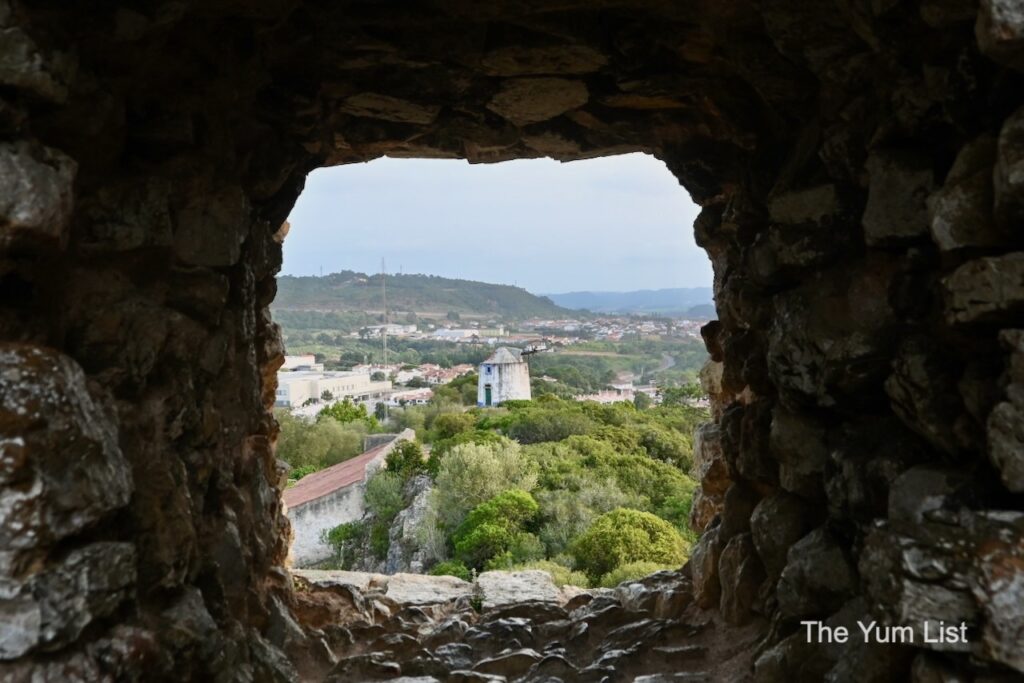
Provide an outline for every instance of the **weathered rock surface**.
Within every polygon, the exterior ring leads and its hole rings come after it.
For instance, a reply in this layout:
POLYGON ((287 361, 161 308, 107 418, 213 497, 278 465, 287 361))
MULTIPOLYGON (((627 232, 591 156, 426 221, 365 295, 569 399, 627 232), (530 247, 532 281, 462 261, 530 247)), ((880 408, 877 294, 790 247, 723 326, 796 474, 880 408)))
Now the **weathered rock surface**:
MULTIPOLYGON (((312 678, 331 681, 368 680, 502 681, 521 680, 589 680, 591 676, 613 675, 626 680, 653 680, 666 671, 704 681, 710 669, 738 673, 750 668, 751 647, 767 627, 763 619, 755 618, 741 629, 730 630, 694 605, 689 581, 680 572, 661 572, 639 581, 625 582, 613 591, 601 589, 579 594, 563 607, 564 597, 535 600, 527 599, 488 606, 486 599, 475 610, 466 595, 424 605, 378 600, 384 595, 376 577, 369 579, 342 572, 313 572, 306 570, 295 574, 300 582, 298 614, 328 650, 312 678), (362 590, 341 580, 366 582, 362 590)), ((536 578, 505 572, 487 572, 476 590, 505 581, 507 593, 536 578)), ((428 582, 447 577, 418 577, 428 582)))

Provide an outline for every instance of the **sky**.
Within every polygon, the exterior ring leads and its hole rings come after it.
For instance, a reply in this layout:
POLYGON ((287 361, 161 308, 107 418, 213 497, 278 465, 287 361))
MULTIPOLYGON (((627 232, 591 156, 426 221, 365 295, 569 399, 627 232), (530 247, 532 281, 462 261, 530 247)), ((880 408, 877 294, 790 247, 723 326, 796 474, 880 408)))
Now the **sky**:
POLYGON ((384 257, 388 272, 420 273, 519 286, 537 294, 587 290, 606 291, 711 286, 712 272, 706 253, 694 244, 692 224, 699 210, 661 161, 640 153, 563 163, 547 159, 517 160, 494 164, 470 164, 461 160, 389 159, 322 169, 312 172, 289 218, 292 227, 284 243, 284 275, 311 275, 348 270, 377 273, 384 257))

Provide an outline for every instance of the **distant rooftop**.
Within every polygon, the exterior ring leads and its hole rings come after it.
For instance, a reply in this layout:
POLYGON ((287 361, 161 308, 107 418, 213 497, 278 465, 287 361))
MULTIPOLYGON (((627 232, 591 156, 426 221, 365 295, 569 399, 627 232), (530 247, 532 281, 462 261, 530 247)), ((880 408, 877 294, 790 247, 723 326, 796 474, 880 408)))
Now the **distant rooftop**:
POLYGON ((366 466, 389 445, 390 441, 367 451, 356 457, 307 475, 302 478, 292 486, 285 489, 283 493, 283 500, 289 508, 293 508, 331 493, 339 489, 364 480, 366 476, 366 466))

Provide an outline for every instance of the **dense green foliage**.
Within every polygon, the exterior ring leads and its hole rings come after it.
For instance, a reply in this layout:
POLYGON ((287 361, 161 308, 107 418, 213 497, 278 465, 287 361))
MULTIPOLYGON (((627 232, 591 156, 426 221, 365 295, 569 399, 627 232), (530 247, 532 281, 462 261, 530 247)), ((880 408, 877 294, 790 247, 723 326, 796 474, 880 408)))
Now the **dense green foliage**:
POLYGON ((456 554, 459 560, 469 566, 478 568, 494 558, 507 554, 513 561, 512 551, 529 545, 540 548, 540 554, 543 555, 543 546, 525 537, 539 514, 540 507, 530 494, 520 489, 510 489, 473 508, 456 530, 452 537, 456 554))
MULTIPOLYGON (((518 318, 534 316, 562 317, 570 313, 544 297, 538 297, 518 287, 416 274, 388 274, 386 283, 389 308, 394 311, 414 312, 419 315, 429 314, 448 319, 448 313, 518 318)), ((289 309, 347 312, 352 311, 372 311, 381 309, 381 276, 348 271, 322 276, 279 276, 274 310, 289 309)))
POLYGON ((662 564, 657 562, 643 561, 624 563, 601 577, 598 583, 600 587, 613 588, 624 582, 643 578, 658 571, 679 569, 677 564, 662 564))
POLYGON ((468 443, 453 447, 438 464, 433 497, 433 503, 439 512, 440 519, 447 529, 454 531, 474 507, 509 489, 533 490, 537 480, 535 465, 524 456, 519 445, 506 439, 497 444, 483 445, 468 443))
POLYGON ((546 397, 540 400, 507 402, 499 408, 438 414, 425 432, 436 437, 426 469, 436 479, 423 532, 431 541, 428 556, 478 570, 542 567, 555 570, 563 581, 596 584, 622 577, 631 578, 641 562, 679 566, 689 539, 688 519, 695 483, 687 474, 692 462, 690 432, 707 417, 703 410, 681 406, 638 410, 630 403, 603 405, 546 397), (621 535, 609 530, 607 520, 624 521, 621 535))
POLYGON ((385 470, 397 476, 404 482, 416 474, 427 471, 427 463, 421 445, 415 441, 401 441, 388 455, 386 459, 385 470))
POLYGON ((336 402, 320 410, 317 416, 318 421, 327 418, 331 418, 340 423, 363 422, 371 432, 380 427, 376 417, 369 415, 365 404, 354 404, 347 396, 343 401, 336 402))
POLYGON ((462 562, 456 561, 443 561, 433 566, 429 573, 434 576, 452 576, 467 581, 471 580, 471 572, 462 562))
POLYGON ((620 508, 601 515, 572 545, 570 550, 580 568, 595 582, 619 567, 638 562, 646 562, 678 566, 684 561, 686 548, 681 535, 671 524, 653 514, 636 510, 620 508))
POLYGON ((365 422, 360 421, 343 423, 328 417, 311 423, 293 416, 289 411, 279 410, 274 412, 280 427, 277 445, 277 456, 292 467, 288 477, 294 481, 312 472, 349 459, 362 452, 363 441, 369 429, 365 422))

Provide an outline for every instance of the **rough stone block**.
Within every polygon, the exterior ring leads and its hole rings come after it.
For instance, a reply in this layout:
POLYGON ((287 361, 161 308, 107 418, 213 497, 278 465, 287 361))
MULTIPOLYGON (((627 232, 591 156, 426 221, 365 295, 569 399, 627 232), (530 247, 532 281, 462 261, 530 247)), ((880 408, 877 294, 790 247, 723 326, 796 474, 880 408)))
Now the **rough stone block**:
POLYGON ((110 411, 91 396, 83 371, 73 360, 51 349, 26 345, 0 344, 0 546, 7 550, 25 550, 44 547, 90 527, 112 511, 127 504, 133 490, 132 476, 118 443, 117 430, 110 411))
POLYGON ((584 105, 590 99, 586 85, 582 81, 554 78, 520 78, 503 81, 500 91, 488 103, 487 108, 518 126, 522 126, 548 120, 584 105))
POLYGON ((942 353, 933 340, 923 337, 908 337, 901 345, 893 364, 893 372, 885 382, 885 389, 895 413, 907 426, 944 452, 954 453, 961 447, 971 448, 976 439, 963 444, 961 434, 969 433, 974 422, 969 419, 960 397, 955 359, 942 353))
POLYGON ((771 197, 768 202, 769 217, 773 222, 791 225, 826 224, 839 212, 840 206, 835 185, 827 184, 814 187, 782 193, 771 197))
POLYGON ((1019 320, 1020 314, 1024 313, 1024 251, 999 256, 981 258, 969 261, 958 268, 944 280, 946 318, 950 323, 995 322, 1003 321, 1012 322, 1019 320))
POLYGON ((993 168, 995 164, 996 148, 995 140, 991 136, 985 135, 964 146, 958 155, 942 187, 927 199, 932 239, 943 250, 953 250, 968 247, 984 247, 997 246, 1007 242, 1009 236, 997 227, 993 215, 993 168))
POLYGON ((994 60, 1020 71, 1024 71, 1024 7, 1015 0, 982 0, 975 28, 976 39, 982 52, 994 60))
POLYGON ((868 245, 881 245, 916 239, 928 233, 928 220, 925 201, 934 188, 935 181, 930 162, 926 158, 904 151, 876 151, 869 156, 866 166, 869 177, 868 200, 862 219, 865 238, 868 245))
POLYGON ((0 84, 11 87, 28 91, 39 97, 54 102, 63 102, 67 97, 68 83, 74 75, 73 61, 63 54, 55 52, 43 52, 26 32, 16 27, 0 26, 0 84))
POLYGON ((753 542, 769 576, 773 580, 779 576, 786 565, 789 548, 806 535, 810 525, 809 509, 797 496, 784 492, 779 492, 760 501, 752 513, 750 522, 753 542))
POLYGON ((764 568, 758 556, 750 534, 744 533, 731 539, 721 553, 719 560, 718 570, 721 587, 721 598, 720 607, 724 620, 733 625, 743 625, 750 620, 758 592, 765 578, 764 568))
POLYGON ((1004 230, 1019 234, 1021 224, 1024 223, 1024 106, 1006 119, 999 134, 997 145, 996 162, 994 173, 994 201, 995 219, 1004 230))
POLYGON ((484 71, 491 75, 504 77, 538 75, 572 75, 590 73, 598 70, 608 62, 607 57, 599 51, 584 45, 528 46, 511 45, 497 48, 486 53, 481 60, 484 71))
POLYGON ((0 244, 18 237, 63 241, 72 210, 73 196, 73 184, 78 165, 59 151, 27 143, 0 144, 0 244))
POLYGON ((114 611, 127 596, 127 589, 135 583, 135 551, 132 544, 101 542, 73 550, 59 563, 46 567, 25 579, 6 578, 0 582, 0 659, 13 659, 35 649, 58 649, 75 641, 91 622, 114 611))
POLYGON ((894 260, 883 254, 875 254, 864 262, 818 274, 797 288, 776 295, 773 300, 774 317, 768 335, 767 369, 785 407, 793 409, 807 405, 831 407, 857 399, 861 392, 877 384, 888 374, 895 316, 888 299, 888 292, 896 272, 894 260))
POLYGON ((379 119, 392 122, 425 125, 429 124, 435 120, 440 110, 440 106, 420 104, 377 93, 361 93, 347 98, 339 109, 344 113, 355 116, 379 119))
POLYGON ((823 475, 828 456, 828 451, 825 440, 825 429, 808 417, 789 412, 777 406, 773 413, 769 439, 770 448, 774 458, 779 461, 779 480, 783 488, 810 500, 818 500, 824 498, 823 475))
POLYGON ((787 563, 780 577, 777 593, 780 614, 784 617, 793 619, 828 615, 835 611, 852 595, 856 588, 856 572, 843 550, 824 527, 820 527, 790 547, 787 557, 787 563))
POLYGON ((212 267, 224 267, 234 265, 241 255, 241 246, 248 233, 248 201, 240 188, 232 187, 200 197, 192 198, 188 205, 176 213, 173 243, 176 256, 185 264, 212 267))
POLYGON ((989 457, 999 472, 1003 483, 1009 490, 1018 493, 1024 492, 1024 384, 1013 384, 1007 389, 1008 399, 996 405, 990 414, 987 422, 988 448, 989 457))
POLYGON ((719 603, 721 592, 721 587, 718 570, 718 566, 721 550, 721 545, 718 540, 718 526, 704 532, 691 550, 688 566, 689 566, 693 583, 693 591, 696 602, 701 607, 707 609, 719 603))
POLYGON ((1024 650, 1020 647, 1024 634, 1024 515, 1016 511, 999 514, 999 519, 986 520, 990 529, 996 532, 987 534, 989 541, 979 544, 976 564, 977 570, 970 588, 984 616, 981 632, 984 649, 988 656, 1024 674, 1024 650))

